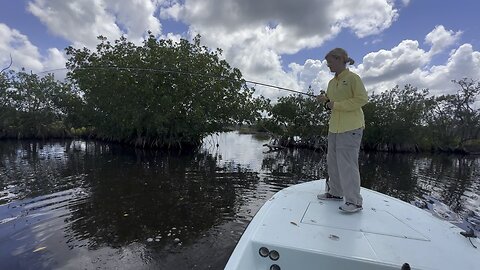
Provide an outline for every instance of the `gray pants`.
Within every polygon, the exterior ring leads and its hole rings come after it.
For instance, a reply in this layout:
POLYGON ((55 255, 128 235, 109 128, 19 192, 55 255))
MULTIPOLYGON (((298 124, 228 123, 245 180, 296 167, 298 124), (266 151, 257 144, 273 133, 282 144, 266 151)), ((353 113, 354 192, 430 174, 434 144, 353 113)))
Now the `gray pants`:
POLYGON ((329 179, 327 182, 327 186, 326 191, 335 196, 341 196, 345 197, 345 201, 351 203, 358 205, 362 205, 363 198, 360 194, 360 176, 358 162, 359 153, 361 141, 363 134, 363 128, 362 128, 342 133, 328 133, 328 139, 327 162, 329 179))

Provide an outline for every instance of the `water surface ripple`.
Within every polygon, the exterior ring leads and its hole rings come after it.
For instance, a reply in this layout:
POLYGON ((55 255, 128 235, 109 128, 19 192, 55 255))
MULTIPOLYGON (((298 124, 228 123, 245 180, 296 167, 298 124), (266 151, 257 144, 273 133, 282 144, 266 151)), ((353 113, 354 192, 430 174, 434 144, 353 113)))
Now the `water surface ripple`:
MULTIPOLYGON (((222 269, 240 236, 256 212, 275 192, 294 184, 326 177, 325 153, 302 149, 267 152, 263 144, 267 142, 265 138, 231 132, 207 138, 199 153, 183 154, 139 150, 112 144, 87 141, 0 141, 0 251, 1 269, 222 269)), ((480 158, 449 155, 420 155, 377 153, 360 153, 362 185, 430 210, 435 206, 448 207, 460 219, 456 225, 480 229, 480 158)))

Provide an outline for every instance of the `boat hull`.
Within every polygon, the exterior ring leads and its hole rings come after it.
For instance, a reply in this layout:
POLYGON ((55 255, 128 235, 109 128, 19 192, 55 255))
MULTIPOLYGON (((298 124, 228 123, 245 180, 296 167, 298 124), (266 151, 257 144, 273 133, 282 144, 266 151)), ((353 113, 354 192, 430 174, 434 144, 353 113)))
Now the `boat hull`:
MULTIPOLYGON (((232 254, 225 269, 271 269, 272 265, 277 265, 281 269, 366 269, 400 269, 404 263, 408 263, 414 269, 479 269, 480 253, 469 240, 460 234, 461 229, 437 217, 426 211, 392 197, 364 188, 361 191, 364 201, 364 208, 361 212, 349 214, 340 212, 338 208, 342 202, 334 201, 321 201, 316 198, 316 194, 325 190, 325 180, 318 180, 292 186, 278 192, 261 207, 245 231, 232 254), (268 256, 262 257, 259 252, 260 248, 278 252, 279 258, 275 261, 268 256)), ((478 239, 469 239, 479 245, 478 239)))

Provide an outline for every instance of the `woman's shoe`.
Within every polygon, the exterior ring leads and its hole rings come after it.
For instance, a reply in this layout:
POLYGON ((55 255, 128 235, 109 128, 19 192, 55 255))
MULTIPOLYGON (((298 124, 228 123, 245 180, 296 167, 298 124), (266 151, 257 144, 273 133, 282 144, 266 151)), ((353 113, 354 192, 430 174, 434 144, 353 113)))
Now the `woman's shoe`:
POLYGON ((357 205, 352 203, 347 202, 338 208, 340 209, 340 210, 345 212, 352 213, 357 212, 363 209, 361 205, 357 205))
POLYGON ((343 197, 337 196, 335 196, 327 192, 328 193, 318 194, 317 197, 318 199, 323 200, 336 200, 338 201, 343 200, 343 197))

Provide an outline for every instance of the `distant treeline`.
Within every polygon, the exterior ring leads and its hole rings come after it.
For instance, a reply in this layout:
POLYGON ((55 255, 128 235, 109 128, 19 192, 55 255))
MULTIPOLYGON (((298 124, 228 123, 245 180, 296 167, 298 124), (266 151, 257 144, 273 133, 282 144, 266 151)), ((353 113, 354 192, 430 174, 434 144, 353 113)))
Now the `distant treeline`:
MULTIPOLYGON (((50 74, 42 77, 32 73, 8 71, 0 73, 0 138, 51 138, 86 137, 129 144, 139 147, 182 148, 198 147, 206 136, 226 130, 230 127, 247 124, 261 131, 268 131, 286 145, 293 144, 309 147, 321 147, 327 132, 328 112, 314 98, 301 95, 292 95, 280 98, 274 102, 264 98, 253 96, 255 89, 248 87, 240 71, 221 59, 221 49, 213 51, 201 45, 199 35, 191 42, 185 41, 158 40, 152 35, 139 46, 123 38, 111 43, 101 36, 95 51, 70 47, 66 48, 68 73, 65 81, 60 82, 50 74)), ((427 89, 420 90, 410 85, 395 88, 370 96, 369 102, 364 108, 366 123, 363 144, 364 149, 387 151, 460 150, 476 151, 473 146, 480 145, 480 109, 475 104, 480 93, 480 84, 472 79, 464 78, 454 82, 458 87, 457 93, 438 96, 431 96, 427 89)))
POLYGON ((170 40, 158 40, 151 35, 144 41, 142 46, 138 46, 122 38, 112 44, 103 37, 99 37, 100 42, 93 53, 86 48, 80 49, 69 47, 65 50, 69 58, 66 65, 68 72, 65 82, 56 81, 51 74, 42 78, 35 74, 11 71, 0 74, 0 138, 41 138, 83 136, 109 141, 130 144, 141 147, 178 148, 189 148, 198 146, 204 137, 210 134, 223 131, 226 127, 246 123, 251 123, 260 117, 260 111, 266 101, 262 98, 253 98, 254 89, 248 88, 239 70, 231 67, 225 60, 220 59, 221 50, 212 51, 201 45, 199 35, 192 42, 184 40, 175 43, 170 40))
MULTIPOLYGON (((457 93, 432 96, 427 89, 419 89, 411 85, 406 85, 402 88, 398 86, 378 94, 369 95, 369 103, 363 107, 366 124, 363 141, 363 148, 368 150, 399 152, 441 151, 467 153, 480 153, 480 106, 478 99, 480 92, 480 83, 468 78, 452 81, 458 88, 457 93)), ((328 131, 328 113, 314 98, 296 95, 282 98, 268 110, 270 115, 257 124, 257 130, 267 130, 279 136, 283 144, 291 144, 308 147, 321 148, 328 131)))

